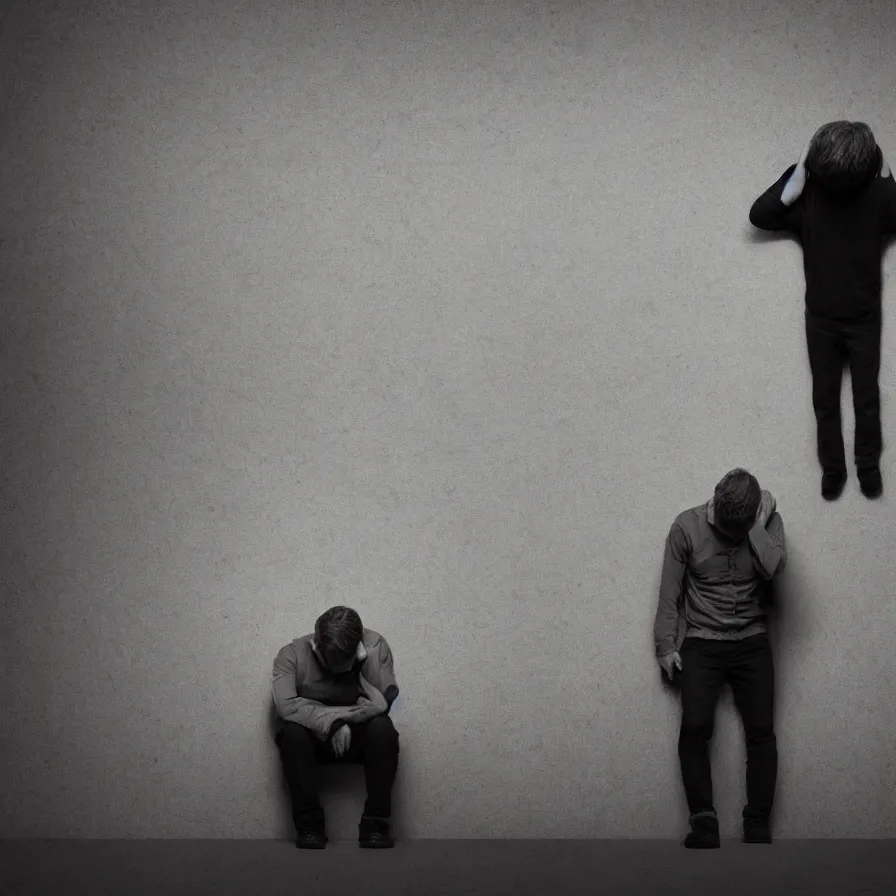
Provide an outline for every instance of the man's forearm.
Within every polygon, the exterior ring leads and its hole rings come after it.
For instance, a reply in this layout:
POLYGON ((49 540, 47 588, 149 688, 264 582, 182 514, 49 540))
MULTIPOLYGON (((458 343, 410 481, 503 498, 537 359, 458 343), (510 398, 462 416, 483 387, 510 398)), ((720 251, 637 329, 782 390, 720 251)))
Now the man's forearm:
POLYGON ((655 651, 658 658, 675 651, 679 624, 680 612, 679 608, 686 568, 684 537, 680 529, 675 525, 667 538, 660 584, 658 602, 654 625, 655 651))
POLYGON ((790 177, 785 184, 780 197, 782 204, 789 207, 793 205, 801 195, 805 186, 806 180, 806 172, 803 166, 797 165, 790 177))
POLYGON ((768 528, 758 521, 749 532, 749 540, 755 556, 758 561, 763 578, 770 580, 784 569, 786 565, 786 545, 782 521, 780 515, 773 513, 767 524, 768 528))
POLYGON ((327 739, 331 738, 333 734, 345 725, 363 722, 383 713, 381 709, 370 703, 365 703, 348 706, 335 706, 330 708, 338 711, 336 716, 333 720, 327 733, 327 739))
POLYGON ((286 721, 293 722, 311 730, 320 738, 326 737, 326 724, 323 719, 322 714, 326 711, 326 707, 321 702, 296 696, 281 701, 277 700, 276 706, 278 715, 286 721))
POLYGON ((787 229, 792 215, 790 208, 781 201, 781 194, 785 187, 790 181, 796 169, 795 165, 787 169, 780 178, 757 198, 750 210, 749 219, 754 226, 764 230, 777 231, 787 229))
POLYGON ((806 164, 812 143, 811 138, 803 149, 800 157, 790 177, 785 185, 781 195, 781 202, 788 207, 792 205, 799 197, 804 189, 807 178, 806 164))
POLYGON ((678 600, 673 597, 661 596, 655 619, 654 630, 655 653, 658 658, 673 653, 676 649, 679 621, 679 614, 678 600))
POLYGON ((669 554, 668 552, 662 574, 654 626, 655 653, 658 658, 672 653, 676 650, 680 616, 680 605, 682 594, 684 567, 669 554))

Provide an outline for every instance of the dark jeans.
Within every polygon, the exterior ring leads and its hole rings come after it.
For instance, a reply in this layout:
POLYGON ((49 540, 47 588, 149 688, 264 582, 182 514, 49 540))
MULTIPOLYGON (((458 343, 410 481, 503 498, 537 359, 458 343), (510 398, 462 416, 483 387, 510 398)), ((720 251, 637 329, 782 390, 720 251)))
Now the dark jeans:
POLYGON ((381 715, 360 724, 351 724, 351 741, 348 749, 342 757, 336 757, 329 742, 319 741, 309 730, 294 722, 282 721, 283 728, 275 735, 290 792, 293 818, 297 831, 321 829, 324 823, 324 815, 318 797, 318 763, 364 763, 367 797, 364 809, 364 815, 387 819, 391 816, 391 793, 398 766, 399 736, 389 716, 381 715))
POLYGON ((806 311, 806 328, 808 353, 812 377, 812 397, 817 425, 817 450, 821 466, 827 470, 846 471, 846 464, 841 419, 841 388, 844 363, 849 362, 855 417, 854 456, 857 468, 878 466, 882 448, 879 383, 882 323, 879 315, 865 322, 843 323, 817 317, 806 311))
POLYGON ((768 817, 772 808, 777 775, 777 751, 773 717, 774 699, 774 672, 770 641, 766 632, 737 641, 720 641, 690 637, 685 638, 679 651, 682 663, 679 679, 681 688, 682 718, 678 748, 684 785, 690 814, 714 809, 712 784, 708 748, 713 732, 716 703, 723 684, 728 681, 745 730, 747 757, 747 803, 743 816, 768 817))

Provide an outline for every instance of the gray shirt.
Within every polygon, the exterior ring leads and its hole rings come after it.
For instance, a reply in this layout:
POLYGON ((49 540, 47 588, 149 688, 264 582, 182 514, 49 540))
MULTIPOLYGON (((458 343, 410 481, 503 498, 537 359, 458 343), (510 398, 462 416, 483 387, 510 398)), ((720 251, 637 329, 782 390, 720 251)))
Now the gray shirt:
POLYGON ((682 512, 673 523, 666 541, 654 630, 656 655, 661 657, 678 650, 684 637, 696 637, 719 640, 739 640, 767 630, 764 604, 773 578, 786 565, 786 546, 782 519, 775 511, 765 527, 757 523, 741 542, 735 542, 715 527, 712 501, 682 512), (684 625, 680 626, 680 615, 684 616, 684 625))

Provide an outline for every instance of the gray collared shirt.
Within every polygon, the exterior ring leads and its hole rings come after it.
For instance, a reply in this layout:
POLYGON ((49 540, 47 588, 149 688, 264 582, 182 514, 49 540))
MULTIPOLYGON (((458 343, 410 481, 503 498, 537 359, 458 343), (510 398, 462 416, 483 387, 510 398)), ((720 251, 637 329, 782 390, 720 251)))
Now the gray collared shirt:
POLYGON ((715 526, 712 506, 710 502, 682 512, 673 523, 666 541, 654 630, 656 654, 659 658, 678 649, 684 637, 696 637, 719 640, 738 640, 767 630, 765 609, 762 604, 772 579, 786 565, 786 548, 783 524, 779 513, 773 513, 766 526, 755 524, 748 536, 739 542, 732 541, 715 526), (679 624, 682 609, 684 618, 683 633, 679 624))

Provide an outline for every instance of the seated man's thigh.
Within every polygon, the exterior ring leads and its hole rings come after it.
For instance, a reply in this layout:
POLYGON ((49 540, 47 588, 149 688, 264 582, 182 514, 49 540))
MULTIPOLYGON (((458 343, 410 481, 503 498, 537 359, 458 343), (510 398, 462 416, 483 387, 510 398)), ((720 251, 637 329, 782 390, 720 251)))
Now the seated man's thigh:
POLYGON ((394 746, 397 753, 398 747, 398 734, 391 719, 388 715, 383 714, 361 723, 348 725, 352 731, 350 747, 345 757, 351 761, 362 761, 367 749, 373 742, 387 746, 394 746))

